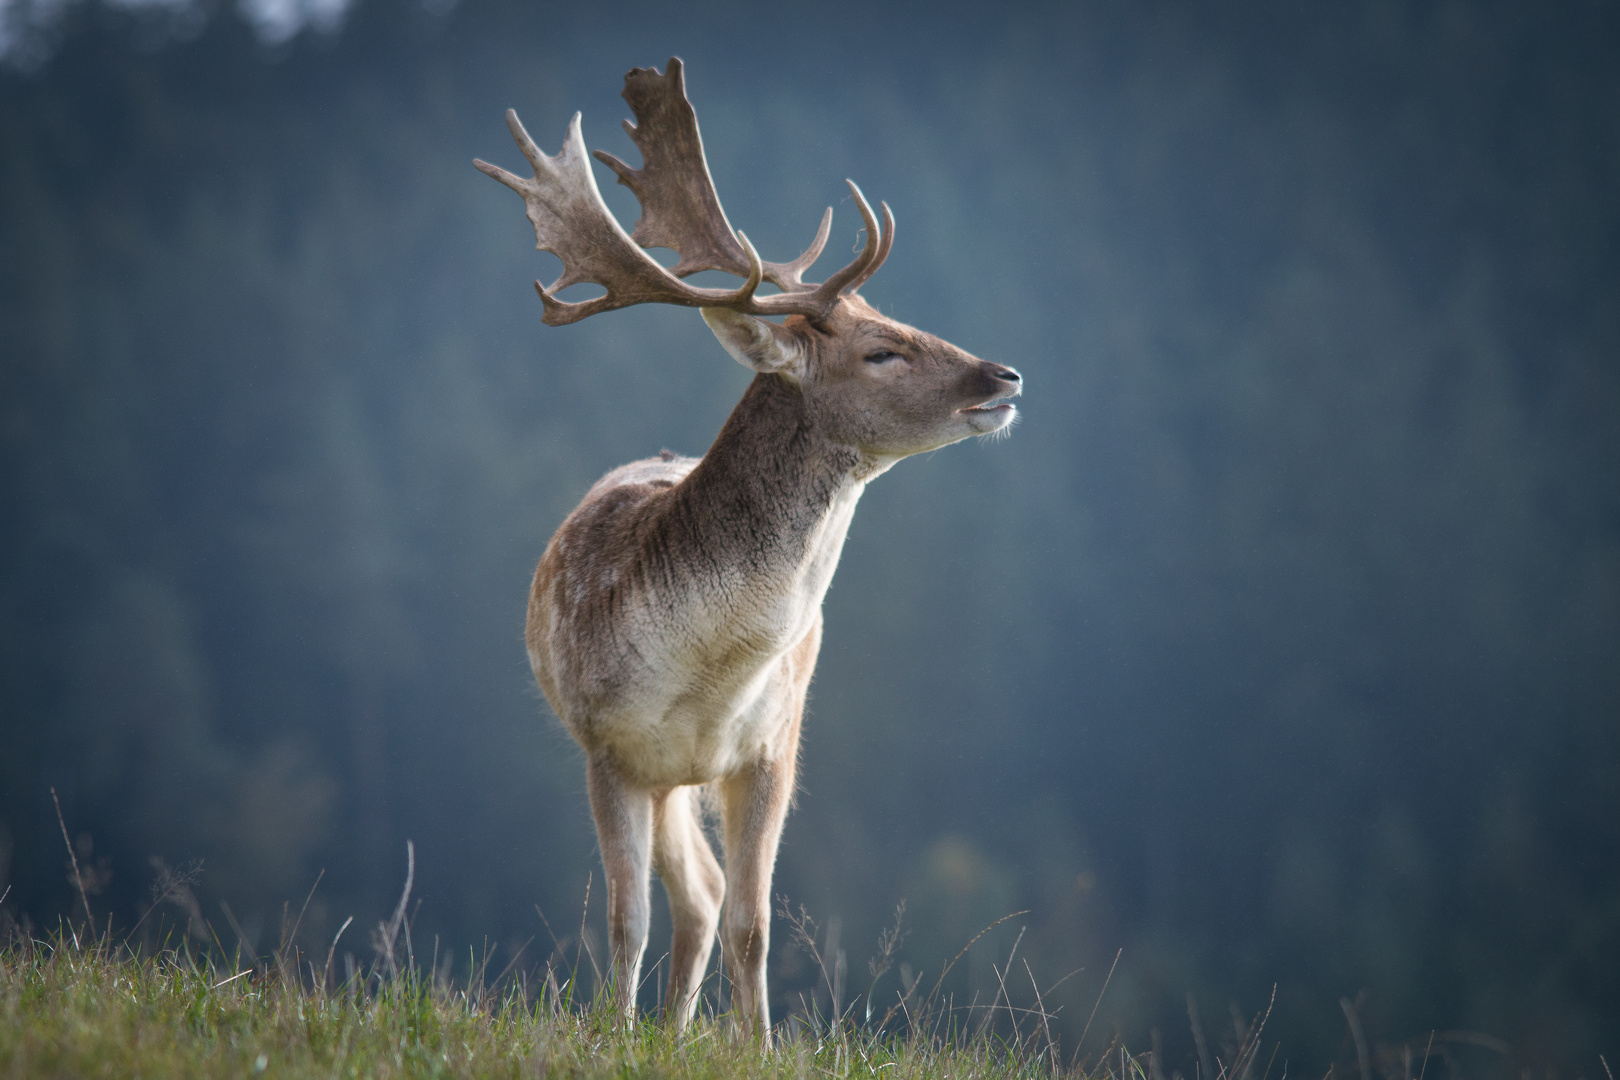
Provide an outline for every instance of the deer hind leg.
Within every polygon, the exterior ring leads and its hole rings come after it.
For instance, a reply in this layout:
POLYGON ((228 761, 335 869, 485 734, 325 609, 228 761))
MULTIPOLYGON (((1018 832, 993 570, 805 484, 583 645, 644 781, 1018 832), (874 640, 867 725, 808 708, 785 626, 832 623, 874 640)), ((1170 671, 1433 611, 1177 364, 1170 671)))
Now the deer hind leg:
POLYGON ((649 914, 649 880, 652 839, 652 795, 627 783, 615 765, 604 755, 592 754, 587 765, 587 786, 605 871, 611 960, 610 974, 616 1006, 627 1016, 634 1017, 639 971, 648 936, 649 914))
POLYGON ((673 1020, 678 1029, 685 1029, 693 1016, 715 938, 726 881, 703 830, 694 787, 678 787, 653 804, 654 864, 667 894, 673 927, 670 976, 665 1002, 665 1015, 673 1020))

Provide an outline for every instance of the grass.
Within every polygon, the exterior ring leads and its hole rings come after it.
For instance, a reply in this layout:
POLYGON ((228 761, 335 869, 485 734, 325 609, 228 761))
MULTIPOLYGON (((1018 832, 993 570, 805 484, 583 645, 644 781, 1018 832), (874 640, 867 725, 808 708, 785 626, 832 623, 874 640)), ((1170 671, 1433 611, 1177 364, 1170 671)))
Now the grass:
POLYGON ((457 987, 425 977, 416 967, 355 973, 341 982, 330 979, 318 964, 293 951, 239 967, 188 943, 143 955, 129 946, 64 926, 47 941, 16 935, 0 951, 0 1075, 15 1077, 485 1077, 867 1077, 898 1078, 1082 1076, 1102 1080, 1149 1080, 1149 1067, 1122 1051, 1090 1068, 1064 1069, 1053 1046, 1036 1037, 1013 1041, 984 1031, 966 1032, 942 1016, 932 1029, 914 1022, 904 1033, 853 1022, 784 1025, 772 1049, 732 1035, 725 1016, 705 1015, 682 1034, 651 1018, 628 1025, 602 1006, 603 997, 574 1002, 572 980, 529 986, 523 977, 457 987))
MULTIPOLYGON (((509 1077, 819 1077, 856 1078, 1077 1077, 1086 1080, 1163 1080, 1154 1065, 1111 1045, 1092 1066, 1064 1062, 1042 1006, 1014 1008, 1001 969, 1002 991, 988 1008, 957 1010, 936 995, 907 992, 880 1018, 841 1005, 841 957, 832 972, 817 945, 815 925, 802 910, 781 912, 821 969, 832 1006, 826 1015, 813 1005, 776 1027, 772 1046, 738 1034, 710 996, 696 1021, 681 1033, 652 1017, 628 1022, 606 1004, 611 998, 582 936, 571 971, 510 969, 490 980, 488 959, 470 964, 467 982, 455 986, 435 959, 425 974, 413 958, 406 910, 414 874, 414 847, 409 845, 405 888, 391 918, 374 929, 377 962, 366 970, 346 959, 341 977, 332 969, 337 939, 321 960, 294 946, 303 913, 282 927, 282 943, 273 954, 248 960, 227 950, 203 917, 192 890, 196 867, 177 873, 160 864, 151 908, 124 938, 97 924, 73 847, 67 846, 82 911, 43 939, 7 918, 0 920, 0 1077, 509 1077), (185 925, 156 948, 135 933, 166 902, 187 912, 185 925), (1011 1035, 996 1028, 998 1002, 1011 1035)), ((901 934, 902 906, 873 966, 874 979, 886 970, 901 934)), ((1248 1080, 1258 1036, 1242 1065, 1214 1080, 1248 1080)))

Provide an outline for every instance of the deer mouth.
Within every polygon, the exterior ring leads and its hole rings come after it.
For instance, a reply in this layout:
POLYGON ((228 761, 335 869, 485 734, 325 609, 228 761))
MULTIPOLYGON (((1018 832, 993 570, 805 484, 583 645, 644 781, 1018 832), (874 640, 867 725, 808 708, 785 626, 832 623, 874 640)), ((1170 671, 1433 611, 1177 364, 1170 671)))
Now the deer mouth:
POLYGON ((1016 393, 1016 389, 1010 393, 999 395, 978 405, 963 408, 957 411, 973 432, 979 435, 987 435, 1007 430, 1017 420, 1017 412, 1013 402, 1005 399, 1016 393))
POLYGON ((1010 399, 1018 394, 1018 389, 1014 388, 978 405, 959 409, 959 413, 971 416, 979 416, 1003 414, 1015 412, 1017 408, 1010 399))

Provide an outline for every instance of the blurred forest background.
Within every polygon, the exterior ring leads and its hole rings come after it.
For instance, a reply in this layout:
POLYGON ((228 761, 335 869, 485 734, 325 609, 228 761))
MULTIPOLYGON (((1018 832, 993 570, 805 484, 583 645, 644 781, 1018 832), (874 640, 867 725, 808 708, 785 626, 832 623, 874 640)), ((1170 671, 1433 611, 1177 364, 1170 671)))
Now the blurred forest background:
MULTIPOLYGON (((897 209, 897 246, 865 293, 885 311, 1026 374, 1025 419, 1009 441, 958 446, 901 465, 867 492, 827 604, 827 636, 807 724, 802 792, 783 844, 777 889, 840 929, 854 989, 897 900, 908 902, 903 960, 928 980, 982 925, 1022 908, 953 975, 960 1000, 988 990, 1015 934, 1043 986, 1083 966, 1054 996, 1071 1046, 1122 948, 1090 1038, 1146 1048, 1157 1028, 1171 1063, 1193 1075, 1187 994, 1214 1031, 1278 998, 1270 1026, 1294 1072, 1319 1072, 1348 1045, 1340 998, 1352 998, 1375 1046, 1463 1030, 1505 1042, 1506 1056, 1440 1039, 1492 1068, 1593 1076, 1620 1053, 1620 18, 1615 3, 764 5, 270 0, 5 0, 0 3, 0 882, 11 915, 49 926, 72 905, 52 786, 106 911, 127 928, 145 911, 158 857, 174 868, 202 858, 202 913, 224 933, 223 903, 262 949, 325 868, 302 933, 322 949, 347 915, 372 924, 390 909, 416 842, 417 950, 551 949, 534 907, 574 927, 596 856, 578 755, 534 690, 520 639, 528 578, 550 532, 600 473, 663 448, 701 454, 747 382, 691 310, 634 309, 551 330, 529 283, 554 274, 513 197, 469 162, 521 163, 501 120, 510 105, 549 152, 580 109, 588 142, 635 161, 618 92, 624 70, 683 56, 722 200, 768 259, 795 255, 834 202, 833 266, 857 240, 844 176, 897 209)), ((816 978, 779 923, 771 963, 779 1012, 816 978)), ((628 227, 636 204, 599 169, 605 196, 628 227)))

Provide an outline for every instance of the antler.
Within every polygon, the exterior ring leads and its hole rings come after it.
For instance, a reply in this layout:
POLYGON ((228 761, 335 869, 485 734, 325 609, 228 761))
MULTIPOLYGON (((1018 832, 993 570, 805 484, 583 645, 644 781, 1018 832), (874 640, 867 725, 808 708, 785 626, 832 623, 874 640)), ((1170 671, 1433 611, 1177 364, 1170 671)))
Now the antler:
MULTIPOLYGON (((672 273, 679 278, 700 270, 714 269, 747 277, 747 259, 722 210, 708 168, 694 109, 686 96, 683 63, 672 57, 663 75, 655 69, 634 69, 626 75, 623 95, 638 123, 624 122, 624 128, 643 156, 643 169, 635 170, 613 155, 599 149, 592 154, 615 172, 621 184, 632 189, 643 208, 632 237, 643 247, 667 247, 682 256, 672 273)), ((785 291, 807 291, 799 276, 819 257, 831 228, 830 207, 812 244, 799 258, 787 264, 763 263, 763 276, 785 291)))
POLYGON ((475 166, 523 196, 539 247, 563 259, 564 273, 548 288, 536 282, 548 325, 563 325, 606 310, 647 302, 727 308, 754 315, 796 314, 825 319, 842 295, 854 292, 882 265, 892 245, 894 219, 886 202, 882 230, 857 185, 848 181, 867 230, 863 251, 847 266, 819 285, 802 281, 802 273, 820 256, 830 231, 832 210, 827 209, 811 247, 789 263, 762 263, 744 234, 733 232, 720 205, 707 165, 694 111, 685 94, 683 64, 672 57, 665 75, 653 69, 632 69, 623 92, 640 125, 624 124, 643 156, 643 168, 635 171, 610 154, 595 152, 636 195, 644 210, 633 235, 627 235, 604 203, 587 160, 578 113, 571 121, 562 151, 554 158, 540 152, 512 110, 507 111, 507 126, 536 174, 530 181, 477 159, 475 166), (746 279, 737 291, 693 287, 678 279, 704 269, 717 269, 746 279), (604 286, 607 295, 575 304, 556 299, 558 291, 585 280, 604 286), (672 248, 681 257, 674 270, 667 270, 640 249, 655 246, 672 248), (769 280, 783 291, 778 295, 755 297, 760 280, 769 280))
POLYGON ((571 120, 561 153, 553 157, 544 154, 528 135, 513 109, 506 113, 509 130, 535 172, 529 180, 477 159, 474 166, 522 195, 537 238, 537 246, 558 256, 564 264, 563 274, 548 287, 535 283, 545 308, 544 321, 550 325, 564 325, 602 311, 648 302, 727 307, 748 302, 762 277, 758 257, 744 237, 740 240, 750 267, 744 286, 735 291, 687 286, 635 245, 604 204, 586 156, 579 113, 571 120), (576 303, 560 301, 555 294, 571 285, 588 281, 604 286, 607 295, 576 303))

